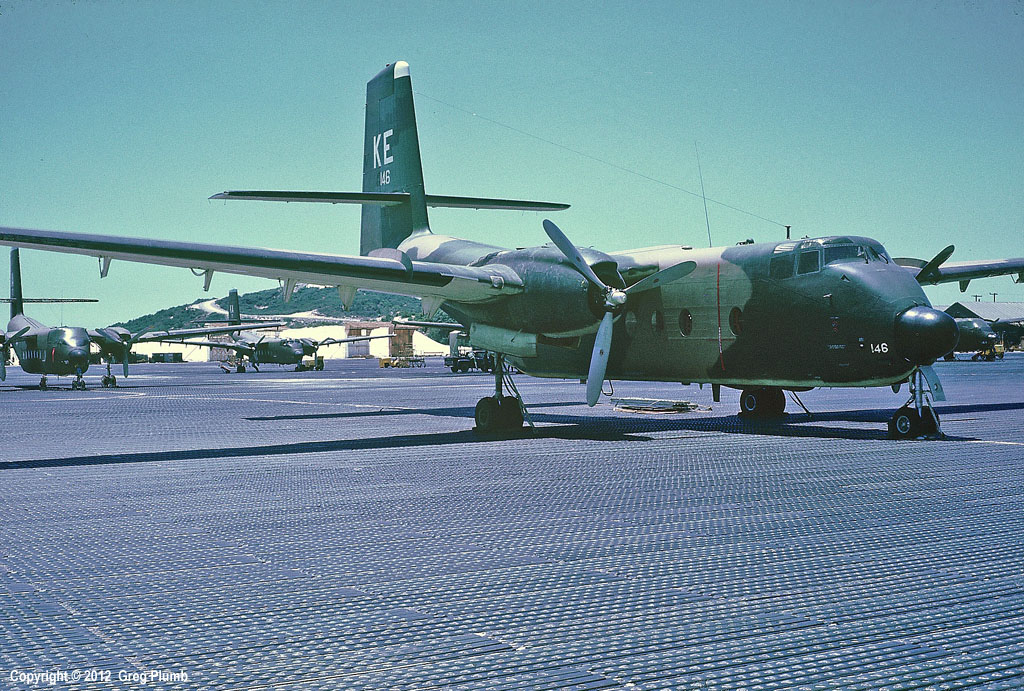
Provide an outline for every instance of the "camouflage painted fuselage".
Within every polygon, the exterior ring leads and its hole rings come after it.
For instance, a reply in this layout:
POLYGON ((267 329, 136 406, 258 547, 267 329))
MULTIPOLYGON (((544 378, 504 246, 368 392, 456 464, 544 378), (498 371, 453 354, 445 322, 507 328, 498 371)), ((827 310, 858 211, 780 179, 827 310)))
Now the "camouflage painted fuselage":
MULTIPOLYGON (((697 269, 681 280, 631 296, 616 317, 607 375, 608 379, 717 383, 733 387, 774 386, 793 388, 884 385, 904 380, 915 369, 897 335, 898 315, 915 306, 929 306, 928 299, 911 273, 893 263, 879 242, 864 237, 825 237, 805 240, 698 249, 681 246, 664 246, 606 254, 593 250, 581 250, 587 261, 608 285, 630 285, 651 274, 684 261, 696 261, 697 269)), ((435 235, 413 235, 399 247, 413 259, 480 266, 502 265, 515 271, 523 281, 523 293, 476 305, 445 303, 444 309, 467 324, 483 324, 536 336, 536 355, 509 355, 509 360, 531 376, 585 378, 601 313, 600 296, 553 246, 508 250, 435 235)))
POLYGON ((25 372, 33 374, 63 376, 87 372, 89 364, 90 340, 86 329, 75 327, 48 327, 33 319, 17 313, 10 321, 7 328, 8 333, 16 333, 28 327, 28 331, 12 345, 21 366, 25 372))

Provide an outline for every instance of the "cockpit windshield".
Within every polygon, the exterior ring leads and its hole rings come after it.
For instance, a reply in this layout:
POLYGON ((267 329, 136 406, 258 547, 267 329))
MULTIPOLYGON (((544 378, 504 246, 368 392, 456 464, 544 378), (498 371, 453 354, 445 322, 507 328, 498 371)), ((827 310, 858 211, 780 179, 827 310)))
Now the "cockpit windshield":
POLYGON ((881 262, 888 263, 888 259, 874 248, 870 246, 854 245, 840 245, 836 246, 829 246, 824 248, 824 265, 839 263, 860 263, 881 262))

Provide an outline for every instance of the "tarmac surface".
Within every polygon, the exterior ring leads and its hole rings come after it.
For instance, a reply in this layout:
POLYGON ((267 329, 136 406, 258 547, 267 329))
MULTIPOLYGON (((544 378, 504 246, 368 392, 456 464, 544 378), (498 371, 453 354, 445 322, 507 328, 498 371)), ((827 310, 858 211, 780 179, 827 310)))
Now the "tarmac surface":
POLYGON ((710 390, 667 384, 617 383, 616 396, 690 400, 712 410, 656 414, 618 411, 606 402, 587 409, 579 382, 516 377, 537 428, 534 435, 508 439, 478 437, 471 431, 474 402, 494 389, 488 374, 452 375, 435 361, 420 369, 380 370, 374 361, 329 361, 325 372, 294 373, 269 366, 259 373, 224 374, 214 365, 138 365, 116 391, 98 388, 99 369, 89 371, 90 390, 32 389, 37 379, 12 367, 0 395, 5 420, 0 445, 0 688, 367 689, 1020 689, 1024 680, 1024 354, 1008 354, 1004 361, 938 363, 948 400, 938 405, 946 440, 886 440, 886 420, 907 396, 885 389, 812 391, 803 395, 810 418, 791 403, 784 423, 749 423, 736 417, 738 392, 724 390, 722 404, 712 404, 710 390))

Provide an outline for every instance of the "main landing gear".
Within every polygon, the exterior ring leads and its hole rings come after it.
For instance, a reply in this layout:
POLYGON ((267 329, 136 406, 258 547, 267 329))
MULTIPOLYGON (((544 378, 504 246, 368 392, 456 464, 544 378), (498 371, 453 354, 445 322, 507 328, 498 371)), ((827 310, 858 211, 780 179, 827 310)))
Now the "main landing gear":
POLYGON ((109 362, 107 362, 106 367, 106 374, 101 379, 101 384, 103 388, 116 388, 117 384, 116 378, 111 372, 111 367, 109 362))
POLYGON ((46 390, 47 388, 47 378, 45 375, 41 377, 39 384, 39 390, 46 390))
POLYGON ((914 371, 909 380, 910 398, 906 404, 896 411, 890 419, 888 425, 889 437, 893 439, 904 439, 920 437, 942 437, 939 418, 932 405, 933 400, 945 400, 941 385, 929 369, 926 373, 922 367, 914 371))
POLYGON ((759 387, 742 390, 740 398, 740 416, 755 418, 774 418, 781 417, 784 413, 786 405, 785 393, 780 387, 759 387))
POLYGON ((495 432, 521 430, 524 423, 525 407, 512 379, 505 371, 503 356, 496 354, 493 372, 495 376, 495 396, 480 398, 475 409, 476 431, 491 433, 495 432), (509 390, 511 395, 504 395, 505 387, 509 390))

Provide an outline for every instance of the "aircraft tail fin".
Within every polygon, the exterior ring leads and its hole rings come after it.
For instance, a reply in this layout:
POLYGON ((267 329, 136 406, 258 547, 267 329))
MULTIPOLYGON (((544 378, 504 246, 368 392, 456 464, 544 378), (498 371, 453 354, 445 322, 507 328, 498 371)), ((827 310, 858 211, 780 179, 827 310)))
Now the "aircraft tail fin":
POLYGON ((409 67, 408 63, 399 61, 389 65, 368 82, 364 139, 363 194, 400 193, 409 195, 408 202, 394 205, 367 204, 362 206, 360 254, 365 255, 380 248, 397 248, 401 242, 412 234, 429 232, 429 226, 409 67))
POLYGON ((23 313, 24 309, 20 265, 20 256, 18 248, 12 248, 10 258, 11 263, 10 270, 10 286, 11 318, 23 313))
POLYGON ((237 289, 232 289, 229 291, 228 302, 228 310, 227 323, 230 325, 240 325, 241 323, 240 304, 237 289))

